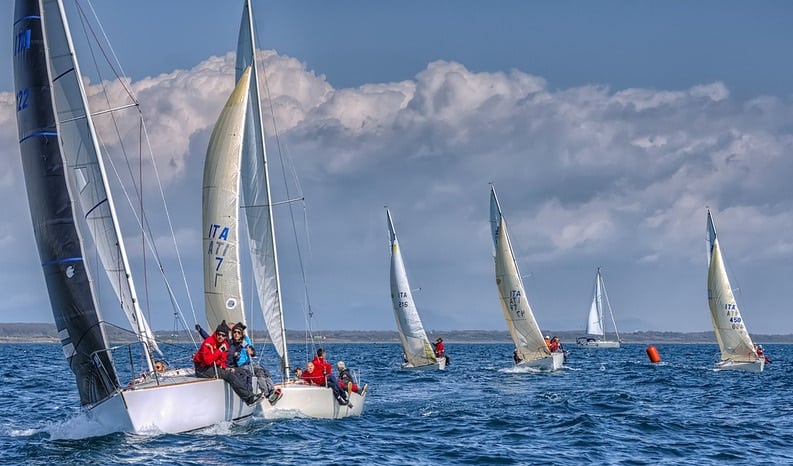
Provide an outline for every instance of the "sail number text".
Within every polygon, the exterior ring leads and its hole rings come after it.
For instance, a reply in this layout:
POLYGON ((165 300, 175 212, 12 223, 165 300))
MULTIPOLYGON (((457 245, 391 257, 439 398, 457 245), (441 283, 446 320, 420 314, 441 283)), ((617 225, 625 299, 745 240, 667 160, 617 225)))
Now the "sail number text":
MULTIPOLYGON (((14 41, 14 55, 15 57, 21 54, 30 48, 31 40, 31 29, 26 29, 16 34, 14 41)), ((19 112, 27 108, 30 94, 29 88, 25 88, 17 91, 16 102, 16 110, 19 112)))
POLYGON ((399 299, 398 303, 398 307, 401 309, 407 309, 409 306, 409 301, 407 300, 408 296, 407 292, 399 292, 398 295, 399 299))
POLYGON ((520 308, 520 303, 522 298, 522 294, 520 290, 510 290, 508 301, 508 307, 510 311, 520 318, 525 317, 525 311, 520 308))
POLYGON ((739 330, 744 329, 744 325, 742 322, 742 318, 739 311, 734 303, 728 303, 724 305, 726 316, 731 324, 732 329, 739 330))
POLYGON ((230 231, 231 231, 229 227, 216 224, 210 224, 208 234, 209 243, 207 251, 207 254, 214 256, 214 260, 218 263, 215 268, 214 286, 217 286, 218 279, 224 275, 220 271, 220 270, 226 255, 229 251, 231 247, 231 243, 228 242, 230 231))
POLYGON ((31 29, 27 29, 20 32, 15 36, 14 51, 14 55, 16 56, 24 52, 25 50, 30 48, 31 40, 31 29))

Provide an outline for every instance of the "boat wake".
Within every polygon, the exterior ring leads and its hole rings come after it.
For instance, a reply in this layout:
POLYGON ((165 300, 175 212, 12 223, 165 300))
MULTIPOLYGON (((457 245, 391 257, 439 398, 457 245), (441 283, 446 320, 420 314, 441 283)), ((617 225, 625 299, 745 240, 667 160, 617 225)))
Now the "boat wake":
POLYGON ((60 421, 54 422, 50 425, 41 429, 48 434, 51 440, 76 440, 103 436, 115 433, 117 430, 102 424, 93 419, 85 413, 81 413, 73 417, 60 421))

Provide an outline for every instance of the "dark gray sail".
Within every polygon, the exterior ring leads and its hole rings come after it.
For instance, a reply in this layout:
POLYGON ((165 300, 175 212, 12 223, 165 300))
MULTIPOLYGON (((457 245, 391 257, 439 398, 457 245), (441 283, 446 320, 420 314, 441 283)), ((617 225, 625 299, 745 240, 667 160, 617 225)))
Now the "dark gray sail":
POLYGON ((16 111, 23 168, 34 232, 43 269, 55 322, 66 359, 75 375, 82 405, 91 405, 105 398, 118 386, 117 377, 109 355, 104 351, 109 347, 100 323, 101 319, 92 294, 89 274, 83 259, 83 251, 73 212, 58 138, 55 111, 52 103, 51 82, 61 76, 49 77, 40 6, 38 0, 17 0, 13 24, 14 40, 13 62, 16 97, 16 111))

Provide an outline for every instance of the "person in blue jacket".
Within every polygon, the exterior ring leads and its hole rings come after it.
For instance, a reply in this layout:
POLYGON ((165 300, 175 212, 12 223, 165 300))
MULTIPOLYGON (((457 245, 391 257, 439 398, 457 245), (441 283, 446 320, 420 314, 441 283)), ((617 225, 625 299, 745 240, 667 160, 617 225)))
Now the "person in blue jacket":
POLYGON ((281 397, 282 393, 280 388, 275 388, 270 372, 251 360, 256 354, 255 349, 249 337, 245 334, 246 326, 241 323, 236 323, 232 328, 228 351, 227 367, 232 368, 238 368, 249 371, 248 375, 252 374, 255 378, 261 391, 271 404, 275 404, 281 397))

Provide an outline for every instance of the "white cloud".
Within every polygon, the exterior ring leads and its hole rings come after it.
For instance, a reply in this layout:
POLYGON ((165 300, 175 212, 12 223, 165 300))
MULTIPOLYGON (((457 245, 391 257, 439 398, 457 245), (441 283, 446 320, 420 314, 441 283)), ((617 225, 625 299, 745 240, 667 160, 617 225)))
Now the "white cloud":
MULTIPOLYGON (((782 267, 793 255, 793 243, 787 235, 793 225, 789 173, 793 172, 793 105, 780 99, 761 96, 737 103, 723 82, 706 83, 679 90, 637 89, 612 90, 597 85, 551 90, 542 78, 517 70, 491 73, 472 71, 457 62, 433 61, 412 80, 337 89, 296 59, 267 52, 261 53, 281 143, 303 179, 310 210, 316 269, 325 273, 314 280, 321 306, 337 313, 339 296, 352 296, 349 313, 387 306, 387 288, 383 204, 391 205, 406 246, 406 262, 416 265, 419 280, 465 292, 427 293, 430 327, 442 329, 457 309, 487 309, 486 317, 470 317, 469 327, 501 328, 496 307, 489 250, 487 182, 495 182, 523 261, 549 270, 562 266, 586 269, 586 280, 579 286, 588 289, 592 265, 609 259, 632 269, 634 282, 629 292, 639 302, 658 290, 639 278, 644 271, 677 267, 702 272, 705 206, 712 206, 724 235, 728 257, 736 262, 765 262, 768 269, 782 267), (442 279, 422 276, 423 270, 434 270, 442 279)), ((168 188, 194 210, 206 140, 219 110, 232 86, 233 56, 212 57, 190 70, 179 70, 131 83, 143 104, 155 156, 168 188)), ((0 177, 0 193, 8 197, 21 188, 11 94, 1 93, 0 102, 0 150, 11 168, 0 177)), ((181 245, 193 255, 199 233, 195 215, 177 211, 181 245)), ((562 317, 573 311, 573 299, 560 290, 580 284, 569 283, 547 292, 559 299, 551 304, 562 317)), ((699 306, 703 283, 678 283, 682 300, 692 295, 699 306)), ((647 317, 660 315, 660 304, 646 304, 647 317)), ((270 157, 277 160, 278 149, 270 137, 270 157)), ((135 133, 135 125, 122 126, 125 138, 135 133)), ((391 328, 390 314, 384 313, 382 327, 391 328)), ((782 303, 780 296, 767 296, 768 303, 782 303)))

